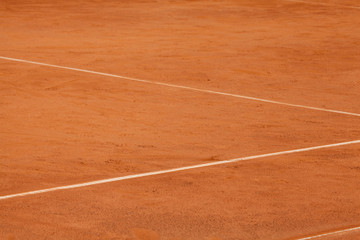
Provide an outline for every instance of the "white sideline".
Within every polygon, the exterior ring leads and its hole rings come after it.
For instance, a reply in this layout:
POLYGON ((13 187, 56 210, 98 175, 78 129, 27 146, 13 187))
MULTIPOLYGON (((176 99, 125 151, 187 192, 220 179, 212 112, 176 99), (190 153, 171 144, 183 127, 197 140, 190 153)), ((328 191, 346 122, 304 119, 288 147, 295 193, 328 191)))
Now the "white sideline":
POLYGON ((360 140, 356 140, 352 141, 344 142, 319 146, 303 148, 292 150, 283 151, 272 153, 257 155, 227 160, 207 163, 176 168, 170 169, 151 172, 130 175, 119 177, 100 180, 82 183, 51 188, 20 193, 0 196, 0 200, 23 196, 31 195, 60 190, 77 188, 106 183, 124 180, 144 177, 163 174, 188 170, 224 164, 250 160, 254 159, 281 155, 308 151, 320 149, 346 145, 352 144, 356 144, 360 143, 360 140))
POLYGON ((327 6, 334 7, 343 8, 356 9, 360 9, 360 5, 359 7, 357 6, 351 6, 338 4, 324 3, 320 2, 316 2, 301 0, 286 0, 284 1, 293 2, 302 3, 306 4, 317 5, 327 6))
POLYGON ((75 71, 88 73, 105 76, 117 78, 125 79, 138 82, 157 85, 170 87, 174 88, 190 90, 200 92, 220 95, 246 99, 250 100, 263 102, 275 104, 301 108, 333 113, 356 116, 360 118, 360 113, 355 113, 343 111, 328 109, 308 106, 288 103, 270 100, 241 95, 222 92, 203 89, 196 88, 185 86, 155 81, 146 80, 118 75, 105 73, 94 71, 62 66, 56 65, 38 62, 19 59, 0 56, 0 59, 12 61, 21 62, 39 65, 57 68, 71 70, 75 71))
POLYGON ((343 233, 353 231, 360 230, 360 227, 355 227, 353 228, 352 228, 336 231, 323 234, 316 235, 308 237, 296 239, 297 240, 308 240, 312 239, 321 238, 327 236, 329 236, 343 233))

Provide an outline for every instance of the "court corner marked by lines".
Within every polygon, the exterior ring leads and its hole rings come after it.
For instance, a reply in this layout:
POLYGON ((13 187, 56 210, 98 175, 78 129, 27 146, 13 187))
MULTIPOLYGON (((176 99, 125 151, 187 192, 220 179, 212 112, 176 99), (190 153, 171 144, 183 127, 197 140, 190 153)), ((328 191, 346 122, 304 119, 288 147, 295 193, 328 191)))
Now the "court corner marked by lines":
POLYGON ((76 68, 63 66, 32 61, 8 57, 0 56, 0 59, 11 61, 20 62, 38 65, 56 68, 69 70, 99 75, 116 78, 126 79, 127 80, 149 84, 169 87, 200 92, 205 93, 220 95, 232 97, 245 99, 249 100, 275 104, 286 106, 313 110, 334 113, 353 116, 360 117, 360 113, 355 113, 337 110, 308 106, 277 101, 259 98, 248 96, 236 94, 222 92, 185 86, 156 81, 146 80, 135 78, 118 75, 105 73, 101 72, 76 68))
POLYGON ((298 238, 295 240, 303 240, 318 239, 324 237, 340 234, 347 233, 353 231, 355 231, 360 230, 360 226, 358 227, 356 227, 345 229, 332 232, 330 232, 322 234, 311 236, 302 238, 298 238))
POLYGON ((164 174, 189 170, 194 169, 207 167, 232 163, 251 160, 255 159, 288 154, 295 153, 303 152, 320 149, 329 148, 353 144, 359 144, 360 140, 350 141, 344 142, 318 146, 296 149, 264 154, 257 155, 226 160, 207 163, 176 168, 156 171, 143 173, 124 176, 113 178, 99 180, 88 182, 70 185, 56 187, 39 190, 32 191, 8 195, 0 196, 0 200, 3 200, 18 197, 32 195, 60 190, 71 189, 89 186, 107 183, 125 180, 145 177, 164 174))

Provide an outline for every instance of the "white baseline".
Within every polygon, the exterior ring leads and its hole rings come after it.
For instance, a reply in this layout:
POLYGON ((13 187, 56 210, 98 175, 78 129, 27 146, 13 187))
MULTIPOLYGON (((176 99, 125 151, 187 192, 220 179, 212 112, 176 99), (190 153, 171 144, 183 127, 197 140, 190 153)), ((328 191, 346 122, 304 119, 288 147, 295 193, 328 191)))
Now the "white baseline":
POLYGON ((241 95, 222 92, 197 88, 167 83, 155 81, 146 80, 135 78, 118 75, 88 70, 70 67, 56 65, 38 62, 0 56, 0 59, 11 61, 21 62, 50 67, 64 69, 81 72, 99 75, 110 77, 119 78, 139 82, 150 84, 163 86, 194 91, 200 92, 220 95, 233 97, 251 100, 256 101, 281 105, 300 108, 320 111, 340 114, 349 115, 353 116, 360 117, 360 113, 355 113, 337 110, 322 108, 308 106, 277 101, 270 100, 259 98, 241 95))
POLYGON ((295 240, 307 240, 320 238, 328 236, 340 234, 347 233, 353 231, 360 230, 360 227, 352 227, 354 228, 350 228, 342 230, 332 232, 316 235, 303 238, 299 238, 295 240))
POLYGON ((251 156, 232 159, 207 163, 182 167, 150 172, 130 175, 119 177, 100 180, 82 183, 51 188, 20 193, 0 196, 0 200, 24 196, 37 194, 56 191, 59 190, 71 189, 89 186, 94 185, 125 180, 130 179, 139 178, 170 173, 184 171, 188 170, 213 166, 220 165, 242 161, 246 161, 255 159, 268 157, 288 154, 295 153, 304 152, 314 150, 328 148, 352 144, 359 144, 360 140, 351 141, 331 144, 311 147, 297 149, 277 152, 258 155, 251 156))

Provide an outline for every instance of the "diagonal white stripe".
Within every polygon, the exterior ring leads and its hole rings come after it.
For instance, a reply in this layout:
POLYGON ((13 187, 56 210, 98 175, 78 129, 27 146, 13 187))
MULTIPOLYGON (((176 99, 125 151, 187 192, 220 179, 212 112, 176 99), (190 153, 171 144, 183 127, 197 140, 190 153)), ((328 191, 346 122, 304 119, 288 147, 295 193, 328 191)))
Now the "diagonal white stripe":
POLYGON ((346 145, 352 144, 356 144, 360 143, 360 140, 355 140, 353 141, 343 142, 339 143, 317 146, 284 151, 265 154, 251 156, 221 161, 207 163, 176 168, 145 173, 130 175, 119 177, 100 180, 82 183, 51 188, 21 193, 0 196, 0 200, 12 198, 49 192, 60 190, 70 189, 84 187, 94 185, 125 180, 131 179, 151 176, 183 171, 200 168, 213 166, 220 165, 242 161, 246 161, 261 158, 282 155, 293 153, 305 152, 320 149, 329 148, 346 145))
POLYGON ((360 227, 353 227, 355 228, 351 228, 337 231, 321 234, 307 237, 303 238, 299 238, 295 240, 308 240, 312 239, 321 238, 327 236, 329 236, 339 234, 345 233, 353 231, 360 230, 360 227))
POLYGON ((148 84, 152 84, 157 85, 169 87, 194 91, 200 92, 220 95, 233 97, 263 102, 281 105, 300 108, 320 111, 340 114, 349 115, 360 117, 360 113, 355 113, 337 110, 328 109, 308 106, 283 102, 276 101, 253 97, 242 95, 228 93, 210 90, 202 89, 191 87, 161 82, 155 81, 146 80, 135 78, 118 75, 105 73, 94 71, 76 68, 62 66, 44 63, 13 58, 6 57, 0 56, 0 59, 12 61, 21 62, 51 67, 70 70, 75 71, 82 72, 99 75, 110 77, 125 79, 132 81, 140 82, 148 84))

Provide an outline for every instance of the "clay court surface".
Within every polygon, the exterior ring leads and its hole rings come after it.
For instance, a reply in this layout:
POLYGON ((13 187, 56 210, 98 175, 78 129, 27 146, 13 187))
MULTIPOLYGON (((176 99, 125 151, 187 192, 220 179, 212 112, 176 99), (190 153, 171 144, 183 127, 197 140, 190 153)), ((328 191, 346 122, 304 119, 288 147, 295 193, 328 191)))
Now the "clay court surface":
POLYGON ((0 0, 0 199, 0 239, 11 240, 56 239, 71 240, 250 240, 254 239, 281 240, 306 238, 338 240, 360 239, 360 198, 360 142, 352 142, 360 139, 360 2, 353 0, 325 0, 293 1, 277 0, 195 1, 85 0, 63 1, 27 0, 0 0), (81 187, 7 198, 14 194, 131 175, 209 163, 251 156, 327 145, 338 143, 347 144, 247 160, 81 187), (227 93, 304 106, 298 107, 218 94, 227 93), (149 81, 144 82, 80 71, 76 69, 124 76, 149 81), (76 70, 40 65, 6 58, 25 60, 74 68, 76 70))

